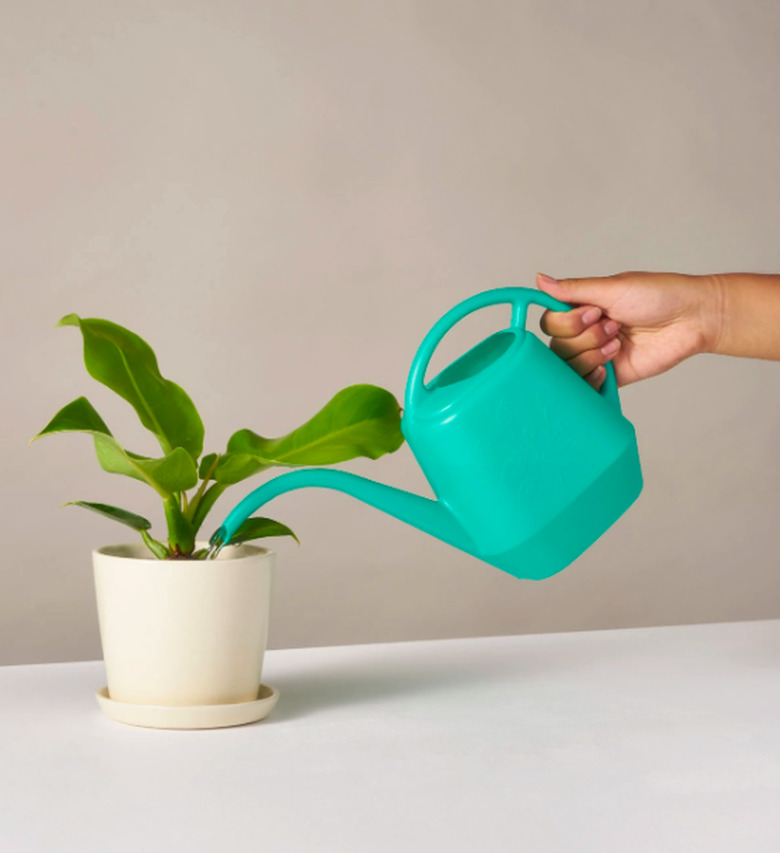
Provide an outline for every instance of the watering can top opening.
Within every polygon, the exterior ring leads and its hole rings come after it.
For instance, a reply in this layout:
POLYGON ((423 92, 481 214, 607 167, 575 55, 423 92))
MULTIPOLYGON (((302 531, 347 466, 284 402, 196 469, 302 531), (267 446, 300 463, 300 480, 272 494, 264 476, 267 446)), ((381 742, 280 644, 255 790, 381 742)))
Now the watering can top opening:
POLYGON ((479 381, 484 382, 508 363, 514 351, 523 346, 526 336, 524 330, 506 329, 493 334, 464 353, 423 386, 427 393, 420 395, 415 403, 417 417, 433 416, 456 404, 459 398, 468 388, 467 381, 479 376, 479 381))
MULTIPOLYGON (((556 311, 569 311, 572 307, 540 291, 516 287, 507 287, 481 292, 461 302, 441 317, 428 333, 418 349, 411 368, 405 392, 405 410, 414 412, 415 418, 422 419, 438 416, 461 400, 462 396, 475 390, 489 388, 494 380, 500 382, 502 373, 521 357, 520 352, 530 337, 535 338, 534 334, 526 329, 527 313, 530 304, 537 304, 556 311), (483 308, 500 304, 512 304, 511 326, 491 335, 457 358, 426 384, 424 379, 432 356, 446 334, 459 322, 470 314, 483 308)), ((616 379, 611 365, 607 365, 607 376, 599 393, 620 409, 616 379)))
POLYGON ((606 380, 597 392, 525 327, 529 303, 564 312, 572 308, 540 291, 516 287, 483 291, 453 307, 429 330, 413 359, 405 391, 401 429, 435 496, 435 501, 340 469, 307 467, 278 475, 253 491, 236 506, 210 540, 215 551, 231 540, 243 522, 271 499, 302 486, 342 491, 514 576, 535 579, 546 578, 566 567, 603 534, 641 493, 642 480, 634 429, 621 413, 614 370, 608 363, 606 380), (510 327, 494 333, 455 360, 426 385, 424 379, 432 355, 446 333, 465 316, 481 308, 505 302, 513 306, 510 327))

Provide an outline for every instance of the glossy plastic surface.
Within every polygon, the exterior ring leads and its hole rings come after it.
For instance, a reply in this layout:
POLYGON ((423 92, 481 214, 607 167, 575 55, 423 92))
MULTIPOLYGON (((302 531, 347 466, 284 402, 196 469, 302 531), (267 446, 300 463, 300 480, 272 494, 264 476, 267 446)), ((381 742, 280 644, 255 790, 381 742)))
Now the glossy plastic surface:
POLYGON ((643 485, 633 426, 621 414, 614 372, 610 364, 600 393, 595 391, 525 327, 528 304, 535 303, 558 311, 571 308, 539 291, 522 288, 502 288, 479 293, 451 309, 431 329, 414 356, 406 388, 402 431, 438 500, 431 500, 342 471, 329 469, 303 469, 280 475, 249 494, 233 511, 213 538, 228 543, 241 523, 270 499, 292 489, 313 486, 344 491, 515 576, 539 579, 560 571, 596 540, 632 504, 643 485), (513 305, 511 325, 470 349, 426 385, 424 378, 430 358, 447 331, 472 312, 501 302, 513 305))

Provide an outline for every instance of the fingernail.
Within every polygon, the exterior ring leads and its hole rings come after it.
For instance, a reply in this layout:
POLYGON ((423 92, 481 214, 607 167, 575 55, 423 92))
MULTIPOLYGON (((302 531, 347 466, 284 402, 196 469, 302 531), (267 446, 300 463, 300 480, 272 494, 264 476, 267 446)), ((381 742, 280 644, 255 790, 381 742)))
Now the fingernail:
POLYGON ((538 278, 543 282, 547 284, 557 284, 557 280, 543 273, 538 273, 538 278))
POLYGON ((620 340, 615 338, 610 341, 604 345, 601 349, 601 353, 606 356, 614 354, 620 347, 620 340))
POLYGON ((595 389, 598 390, 599 386, 605 377, 605 368, 600 364, 584 377, 589 384, 595 389))
POLYGON ((605 322, 603 328, 605 333, 609 336, 614 334, 619 330, 620 324, 613 320, 609 320, 605 322))
POLYGON ((583 313, 582 318, 583 322, 587 325, 590 325, 594 323, 601 317, 602 313, 601 309, 597 307, 592 307, 583 313))

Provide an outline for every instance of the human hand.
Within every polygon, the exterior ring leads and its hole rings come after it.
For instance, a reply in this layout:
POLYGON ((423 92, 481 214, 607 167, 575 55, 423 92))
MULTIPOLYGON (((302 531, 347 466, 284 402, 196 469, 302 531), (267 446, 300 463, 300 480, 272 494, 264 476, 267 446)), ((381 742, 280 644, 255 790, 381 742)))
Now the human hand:
POLYGON ((719 288, 717 277, 645 272, 624 272, 613 276, 556 280, 541 273, 537 275, 537 286, 551 296, 577 306, 572 311, 562 312, 546 311, 541 320, 542 331, 552 336, 550 347, 595 388, 600 388, 606 376, 605 363, 613 362, 618 384, 624 385, 662 373, 692 355, 709 350, 719 334, 719 288))

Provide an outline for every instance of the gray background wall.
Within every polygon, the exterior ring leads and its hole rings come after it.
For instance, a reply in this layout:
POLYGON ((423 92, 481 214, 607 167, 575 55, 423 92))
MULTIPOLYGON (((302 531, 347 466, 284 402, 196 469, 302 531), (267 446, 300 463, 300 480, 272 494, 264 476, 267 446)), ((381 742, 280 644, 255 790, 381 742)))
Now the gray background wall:
MULTIPOLYGON (((127 405, 86 375, 77 330, 53 328, 64 313, 107 317, 140 333, 157 349, 163 373, 186 388, 203 412, 209 449, 219 449, 238 427, 279 435, 303 422, 343 385, 368 381, 390 388, 400 399, 412 354, 428 327, 452 304, 485 287, 532 283, 537 269, 559 276, 608 274, 626 269, 665 269, 685 272, 780 271, 780 113, 777 109, 780 7, 768 2, 452 2, 246 2, 2 0, 0 35, 0 299, 2 392, 2 556, 0 560, 0 663, 86 659, 100 656, 91 577, 90 548, 129 538, 119 526, 61 503, 69 499, 103 500, 160 518, 155 495, 139 483, 101 472, 85 436, 57 436, 26 446, 59 406, 86 393, 115 432, 137 453, 157 450, 127 405)), ((780 575, 776 539, 780 498, 780 366, 702 355, 662 377, 624 389, 624 408, 638 430, 646 480, 644 496, 618 525, 567 571, 543 583, 521 582, 342 496, 313 490, 281 497, 273 513, 299 531, 304 546, 280 540, 270 646, 279 647, 780 617, 780 575)), ((428 494, 407 447, 393 456, 344 467, 428 494)), ((505 321, 509 313, 496 309, 472 318, 444 343, 438 367, 505 321)), ((217 518, 260 480, 240 484, 218 504, 217 518)))

